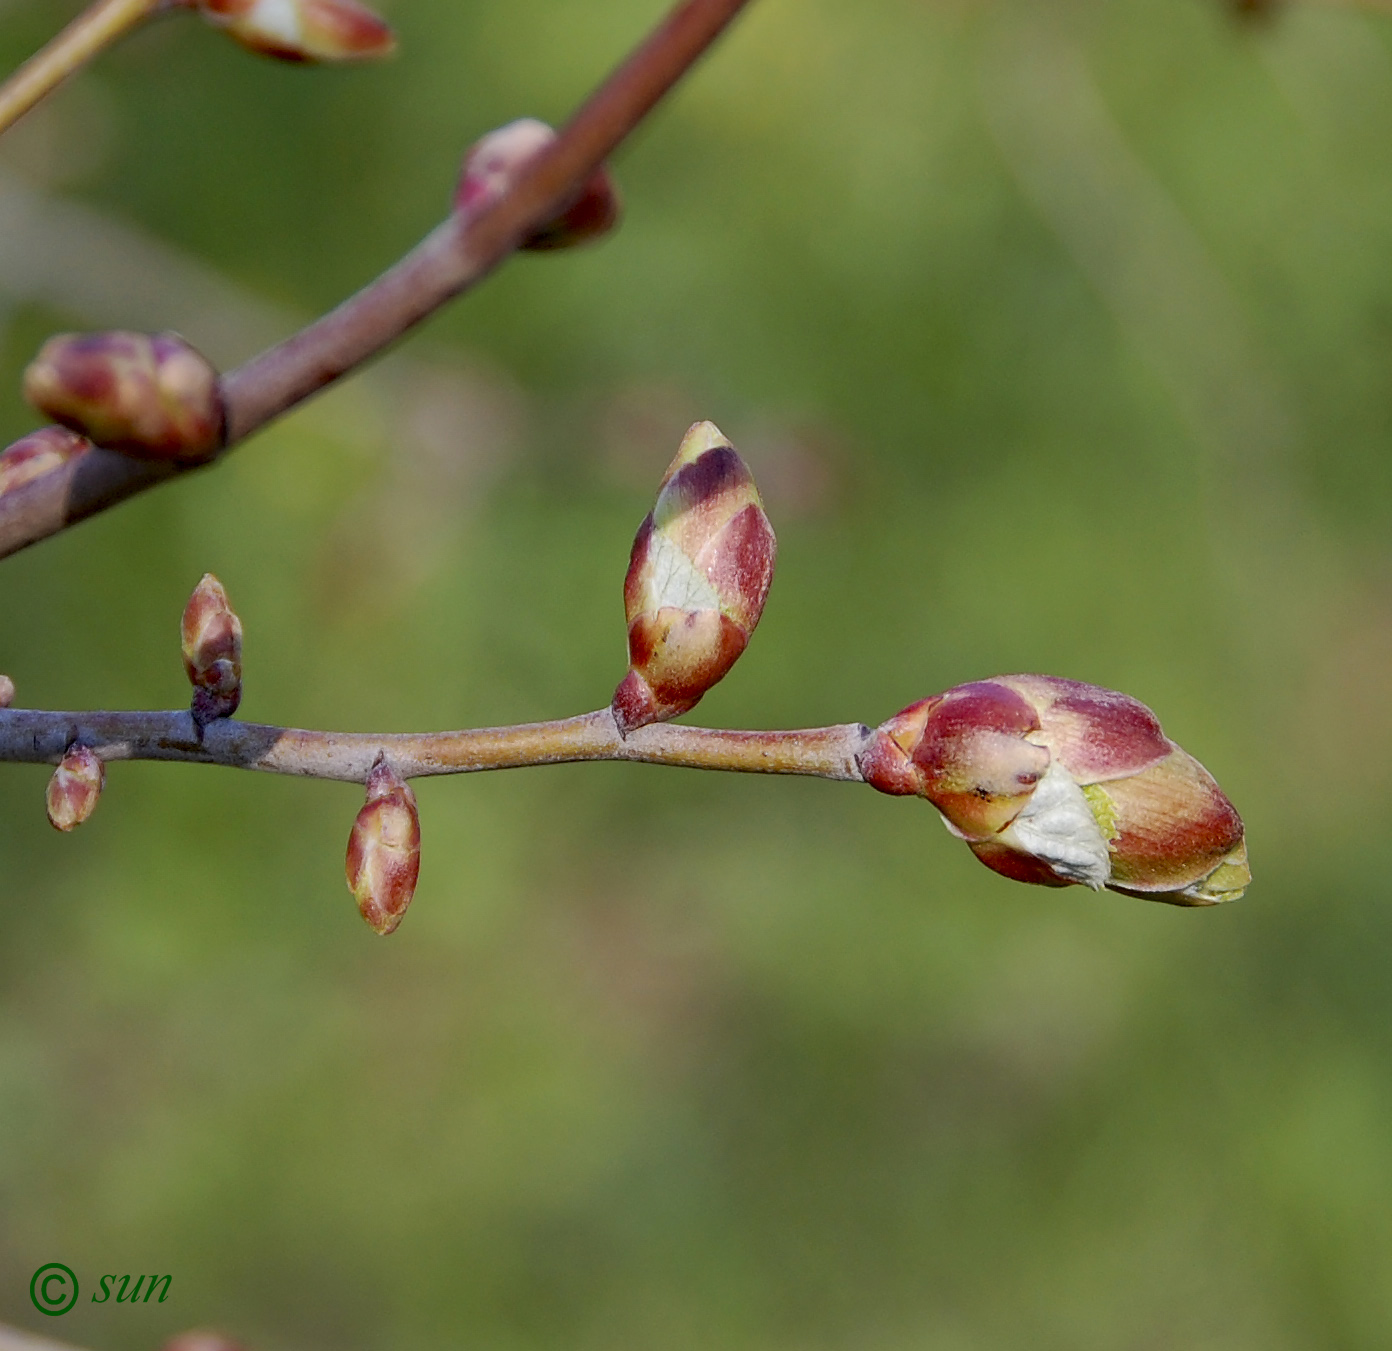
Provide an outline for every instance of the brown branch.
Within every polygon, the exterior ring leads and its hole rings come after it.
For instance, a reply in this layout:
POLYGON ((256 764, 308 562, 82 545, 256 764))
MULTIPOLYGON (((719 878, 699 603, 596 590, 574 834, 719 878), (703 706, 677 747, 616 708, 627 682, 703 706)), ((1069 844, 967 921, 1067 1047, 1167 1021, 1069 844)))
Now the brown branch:
POLYGON ((629 761, 703 769, 812 776, 845 781, 863 781, 856 759, 874 734, 859 723, 792 731, 737 731, 655 723, 620 736, 609 708, 554 722, 420 734, 339 733, 301 730, 222 719, 205 726, 201 737, 188 711, 130 712, 51 712, 10 708, 0 710, 0 762, 56 764, 75 741, 91 748, 103 761, 154 760, 188 762, 323 779, 362 782, 378 757, 384 755, 401 778, 411 778, 580 761, 629 761))
POLYGON ((91 59, 121 36, 158 11, 169 7, 178 0, 97 0, 42 49, 27 61, 0 85, 0 132, 4 131, 91 59))
MULTIPOLYGON (((582 106, 552 145, 539 155, 491 208, 468 220, 454 214, 378 279, 307 328, 228 374, 221 383, 228 424, 223 454, 265 424, 387 348, 442 305, 485 277, 529 235, 565 208, 591 176, 750 0, 684 0, 582 106)), ((32 544, 187 469, 191 466, 143 461, 95 448, 0 499, 0 558, 32 544)))

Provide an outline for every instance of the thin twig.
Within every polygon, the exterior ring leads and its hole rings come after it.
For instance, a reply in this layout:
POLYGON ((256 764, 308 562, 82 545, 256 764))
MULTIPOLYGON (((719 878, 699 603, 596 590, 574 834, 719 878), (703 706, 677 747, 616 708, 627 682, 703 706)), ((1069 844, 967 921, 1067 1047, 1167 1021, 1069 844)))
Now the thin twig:
POLYGON ((97 0, 43 48, 20 67, 0 85, 0 134, 4 131, 102 50, 159 10, 169 7, 170 0, 97 0))
POLYGON ((735 731, 657 723, 620 736, 609 708, 554 722, 421 734, 336 733, 285 728, 225 719, 210 723, 200 735, 188 711, 128 712, 51 712, 10 708, 0 711, 0 761, 56 764, 74 741, 90 747, 104 760, 155 760, 189 762, 314 778, 361 782, 381 754, 404 779, 578 761, 629 761, 726 771, 805 775, 845 781, 863 781, 856 759, 873 733, 859 723, 790 731, 735 731))
MULTIPOLYGON (((221 384, 228 420, 225 453, 260 427, 387 348, 431 313, 490 273, 530 234, 561 211, 603 162, 730 23, 749 0, 684 0, 582 106, 551 146, 537 157, 492 208, 468 220, 454 214, 387 272, 320 320, 227 375, 221 384)), ((189 468, 139 460, 98 448, 74 457, 57 469, 0 498, 0 558, 10 554, 189 468)))

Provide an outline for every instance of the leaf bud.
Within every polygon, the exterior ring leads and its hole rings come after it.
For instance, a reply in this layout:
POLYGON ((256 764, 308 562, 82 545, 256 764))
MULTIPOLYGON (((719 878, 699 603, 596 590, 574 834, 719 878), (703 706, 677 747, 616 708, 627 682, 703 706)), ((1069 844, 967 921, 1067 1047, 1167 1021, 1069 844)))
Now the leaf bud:
MULTIPOLYGON (((455 198, 455 209, 468 220, 480 215, 504 195, 525 165, 556 139, 557 134, 546 122, 524 117, 484 135, 467 153, 455 198)), ((616 185, 606 166, 598 167, 568 207, 526 239, 520 247, 536 252, 566 248, 600 237, 616 227, 622 210, 616 185)))
POLYGON ((776 549, 775 538, 750 471, 724 435, 710 422, 699 422, 688 431, 661 484, 655 507, 642 524, 635 539, 624 587, 630 669, 613 696, 612 711, 621 734, 690 711, 706 691, 724 676, 744 649, 760 617, 772 579, 776 549))
POLYGON ((105 774, 103 762, 91 748, 75 742, 70 746, 51 777, 46 792, 46 805, 48 818, 54 829, 68 833, 87 820, 95 809, 104 787, 105 774))
POLYGON ((13 680, 7 675, 0 675, 0 709, 8 708, 12 705, 16 691, 13 680))
POLYGON ((359 812, 351 832, 346 855, 346 878, 364 919, 379 934, 384 936, 396 930, 412 898, 419 875, 421 839, 418 808, 414 792, 381 756, 366 777, 366 802, 359 812))
POLYGON ((1199 762, 1167 738, 1149 708, 1124 694, 1074 680, 1019 674, 966 684, 910 706, 880 726, 859 764, 866 781, 887 793, 925 796, 938 810, 946 824, 989 868, 1016 880, 1051 886, 1082 884, 1185 906, 1210 905, 1240 897, 1250 881, 1243 822, 1215 781, 1199 762))
POLYGON ((379 58, 391 54, 396 46, 394 32, 380 16, 355 0, 196 0, 205 17, 246 48, 258 54, 293 62, 342 62, 379 58))
POLYGON ((10 445, 0 456, 0 496, 16 490, 58 468, 74 456, 86 451, 92 445, 88 440, 64 427, 49 426, 28 434, 10 445))
POLYGON ((48 340, 24 373, 24 396, 36 409, 102 446, 137 457, 197 463, 214 457, 222 441, 223 415, 217 372, 203 356, 175 333, 148 335, 120 330, 87 334, 61 334, 48 340))
POLYGON ((207 573, 192 592, 183 613, 181 625, 182 655, 186 673, 193 687, 192 715, 200 727, 235 712, 241 699, 241 668, 242 628, 239 618, 231 608, 224 588, 213 574, 207 573))

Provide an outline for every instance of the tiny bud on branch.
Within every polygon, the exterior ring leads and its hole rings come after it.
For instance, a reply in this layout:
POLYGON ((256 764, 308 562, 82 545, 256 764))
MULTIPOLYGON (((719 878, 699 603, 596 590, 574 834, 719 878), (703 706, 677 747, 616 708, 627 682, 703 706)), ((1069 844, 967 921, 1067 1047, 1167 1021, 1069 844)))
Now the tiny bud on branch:
POLYGON ((191 595, 183 613, 181 625, 182 655, 186 673, 194 688, 191 713, 200 727, 235 712, 241 700, 242 625, 231 608, 225 591, 215 575, 206 573, 191 595))
POLYGON ((948 826, 988 867, 1016 880, 1054 886, 1078 883, 1181 905, 1209 905, 1240 897, 1250 881, 1242 820, 1210 774, 1193 757, 1165 737, 1152 711, 1131 697, 1083 682, 1022 674, 966 684, 911 706, 881 725, 859 762, 865 780, 886 793, 921 795, 934 804, 948 826))
POLYGON ((45 427, 29 434, 9 446, 0 456, 0 496, 18 489, 64 464, 72 457, 89 449, 91 444, 87 439, 63 427, 45 427))
POLYGON ((24 396, 36 409, 102 446, 140 458, 196 463, 215 456, 222 439, 223 416, 217 373, 205 358, 175 333, 151 335, 117 331, 100 333, 57 335, 46 343, 24 374, 24 396))
POLYGON ((206 18, 252 52, 294 62, 343 62, 378 58, 391 54, 396 46, 393 31, 376 13, 354 0, 196 0, 206 18))
POLYGON ((710 422, 700 422, 690 428, 662 482, 653 512, 645 519, 634 542, 624 592, 631 669, 614 694, 612 709, 621 733, 686 712, 725 675, 743 651, 761 615, 773 574, 776 543, 751 473, 723 433, 710 422))
POLYGON ((58 831, 69 832, 87 820, 95 809, 104 787, 105 775, 103 763, 91 748, 74 742, 57 766, 50 780, 46 793, 46 808, 49 821, 58 831))
MULTIPOLYGON (((543 121, 528 118, 515 121, 484 135, 468 152, 456 193, 455 209, 468 220, 478 216, 503 197, 526 165, 557 138, 557 133, 543 121)), ((606 166, 601 165, 589 178, 569 206, 522 243, 524 250, 545 251, 566 248, 601 237, 617 225, 622 210, 618 190, 606 166)))
POLYGON ((8 708, 12 705, 16 691, 13 680, 8 675, 0 675, 0 708, 8 708))
POLYGON ((379 756, 366 781, 366 803, 357 815, 349 840, 346 857, 346 880, 367 923, 383 937, 397 928, 412 898, 419 875, 421 838, 418 807, 414 793, 385 760, 379 756))

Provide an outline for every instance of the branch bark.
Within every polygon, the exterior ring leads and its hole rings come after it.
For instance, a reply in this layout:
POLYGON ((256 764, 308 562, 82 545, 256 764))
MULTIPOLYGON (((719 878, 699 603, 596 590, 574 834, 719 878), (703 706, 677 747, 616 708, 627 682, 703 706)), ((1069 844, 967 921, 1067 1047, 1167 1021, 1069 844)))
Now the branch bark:
MULTIPOLYGON (((221 386, 227 417, 226 441, 219 457, 278 416, 386 349, 445 303, 486 277, 529 235, 564 209, 596 170, 725 29, 750 0, 684 0, 582 106, 553 143, 534 160, 497 202, 474 218, 452 215, 383 275, 315 323, 224 377, 221 386)), ((0 499, 0 557, 4 557, 193 467, 138 460, 96 447, 0 499)))
POLYGON ((844 781, 864 781, 856 760, 874 733, 858 723, 803 730, 739 731, 654 723, 620 737, 610 708, 554 722, 420 734, 341 733, 303 730, 221 719, 199 731, 188 711, 128 712, 51 712, 10 708, 0 711, 0 762, 57 764, 74 741, 90 747, 103 761, 152 760, 187 762, 330 780, 361 782, 381 754, 403 779, 579 761, 626 761, 726 771, 804 775, 844 781))
POLYGON ((175 0, 98 0, 0 85, 0 132, 6 130, 94 56, 121 36, 161 9, 168 8, 175 0))

